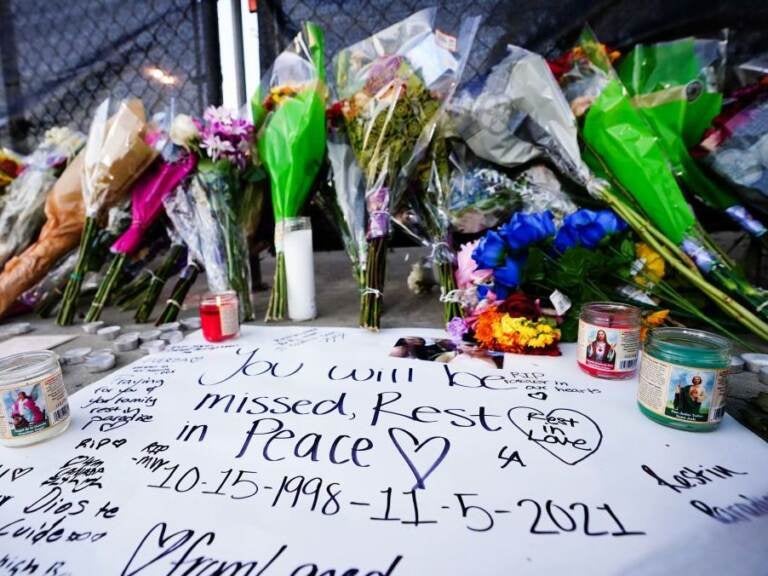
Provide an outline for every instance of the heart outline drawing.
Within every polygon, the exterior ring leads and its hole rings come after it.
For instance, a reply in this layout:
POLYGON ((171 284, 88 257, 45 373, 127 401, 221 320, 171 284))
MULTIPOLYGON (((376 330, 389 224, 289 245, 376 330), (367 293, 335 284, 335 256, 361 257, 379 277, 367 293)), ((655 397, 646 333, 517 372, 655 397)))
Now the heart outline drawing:
POLYGON ((388 434, 398 452, 405 461, 416 480, 416 484, 412 489, 426 489, 425 480, 432 474, 445 458, 450 448, 450 442, 447 438, 440 436, 431 436, 425 440, 421 441, 412 433, 402 428, 394 427, 388 428, 388 434), (438 456, 433 462, 425 474, 422 474, 410 458, 397 438, 395 432, 401 433, 409 438, 415 447, 413 451, 414 454, 418 452, 433 441, 443 441, 443 446, 438 456))
POLYGON ((30 466, 31 467, 24 467, 26 468, 18 467, 12 470, 11 473, 10 481, 13 482, 25 476, 35 468, 30 466))
POLYGON ((544 391, 541 391, 537 392, 527 393, 530 398, 544 401, 547 399, 548 395, 544 391))
MULTIPOLYGON (((164 558, 186 544, 193 538, 195 534, 194 530, 188 529, 182 529, 169 534, 168 526, 166 522, 159 522, 152 527, 144 536, 121 573, 121 576, 134 576, 148 567, 164 558), (159 552, 151 559, 138 567, 134 568, 133 564, 146 542, 157 545, 159 552), (159 531, 156 543, 149 540, 159 531)), ((203 536, 199 537, 197 542, 201 542, 206 539, 209 546, 216 536, 211 532, 206 532, 203 536)))
MULTIPOLYGON (((592 418, 585 414, 576 410, 567 408, 555 408, 546 413, 540 409, 524 406, 519 406, 507 410, 507 417, 512 424, 530 441, 534 443, 565 464, 572 466, 576 465, 595 453, 601 446, 603 438, 602 432, 598 424, 592 418), (585 424, 591 424, 597 434, 597 441, 594 446, 589 448, 581 457, 572 461, 563 457, 552 449, 550 448, 551 444, 545 442, 541 439, 532 438, 533 427, 531 426, 527 429, 521 426, 516 422, 512 415, 516 410, 525 410, 527 415, 536 414, 548 419, 553 416, 553 413, 561 413, 565 412, 575 414, 585 419, 585 424)), ((583 450, 582 449, 574 447, 573 449, 583 450)), ((559 444, 555 446, 563 446, 559 444)))

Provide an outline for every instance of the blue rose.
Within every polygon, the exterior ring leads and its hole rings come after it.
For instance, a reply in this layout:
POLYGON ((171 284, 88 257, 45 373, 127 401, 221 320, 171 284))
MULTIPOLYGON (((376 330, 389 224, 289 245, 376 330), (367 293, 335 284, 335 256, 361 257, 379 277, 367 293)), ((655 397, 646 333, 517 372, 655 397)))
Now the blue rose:
POLYGON ((525 260, 508 257, 505 261, 503 266, 499 267, 494 270, 494 283, 502 285, 512 289, 516 288, 521 284, 523 277, 523 272, 525 264, 525 260))
POLYGON ((555 227, 553 217, 551 212, 547 210, 543 212, 526 214, 521 212, 516 212, 508 222, 500 228, 499 232, 506 242, 511 251, 515 253, 519 253, 525 250, 529 246, 555 235, 555 227))
POLYGON ((575 246, 583 246, 590 249, 594 248, 606 237, 621 232, 627 228, 627 224, 622 220, 611 210, 605 210, 595 211, 587 209, 581 209, 565 217, 563 224, 558 232, 554 243, 557 250, 563 252, 575 246))
POLYGON ((490 230, 483 236, 472 254, 472 258, 481 269, 494 269, 504 263, 506 255, 506 246, 504 241, 497 231, 490 230))

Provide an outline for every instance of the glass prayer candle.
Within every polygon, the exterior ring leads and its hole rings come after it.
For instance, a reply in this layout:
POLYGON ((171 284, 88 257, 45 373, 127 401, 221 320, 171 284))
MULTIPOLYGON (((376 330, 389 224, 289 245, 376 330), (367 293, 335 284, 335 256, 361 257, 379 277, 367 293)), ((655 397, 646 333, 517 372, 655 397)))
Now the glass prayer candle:
POLYGON ((8 446, 21 446, 34 443, 60 434, 69 426, 71 418, 66 389, 63 382, 62 372, 56 354, 49 351, 38 351, 11 355, 0 360, 0 444, 8 446))
POLYGON ((287 305, 288 317, 294 321, 303 321, 312 319, 316 317, 316 307, 313 250, 312 231, 310 218, 305 217, 285 219, 282 223, 282 250, 284 255, 287 292, 287 305))
POLYGON ((680 328, 659 328, 651 331, 645 343, 639 378, 637 402, 641 412, 654 421, 678 429, 692 431, 710 431, 719 426, 725 411, 726 389, 726 378, 731 359, 730 343, 727 339, 704 331, 680 328))
POLYGON ((199 309, 202 333, 205 339, 210 342, 220 342, 238 335, 240 326, 237 293, 233 291, 207 294, 202 298, 199 309))
POLYGON ((598 302, 583 305, 579 319, 578 340, 578 363, 582 370, 595 377, 610 379, 624 379, 632 377, 636 372, 640 344, 641 312, 636 307, 619 303, 605 302, 598 302))

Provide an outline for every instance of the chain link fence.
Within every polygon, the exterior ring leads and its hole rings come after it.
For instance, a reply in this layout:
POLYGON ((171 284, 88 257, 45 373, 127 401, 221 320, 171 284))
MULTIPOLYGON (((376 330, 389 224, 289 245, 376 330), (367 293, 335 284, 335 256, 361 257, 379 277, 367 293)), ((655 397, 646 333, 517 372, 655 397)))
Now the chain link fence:
POLYGON ((221 77, 219 63, 216 0, 49 0, 45 2, 25 0, 0 0, 0 56, 2 60, 0 90, 0 144, 22 152, 30 151, 49 127, 66 124, 87 131, 93 108, 107 96, 116 98, 135 97, 142 99, 149 115, 162 110, 174 99, 176 110, 200 114, 207 104, 219 104, 221 100, 221 77))
POLYGON ((494 48, 504 35, 506 20, 500 16, 509 9, 509 2, 502 0, 453 0, 437 3, 432 0, 358 0, 336 1, 314 0, 262 0, 259 4, 260 45, 262 68, 266 69, 281 51, 298 32, 303 21, 310 20, 322 26, 325 32, 327 61, 330 73, 332 57, 343 48, 364 39, 374 33, 409 16, 416 11, 439 4, 437 25, 449 33, 458 31, 462 18, 468 14, 484 16, 484 21, 480 32, 477 36, 467 64, 466 77, 471 77, 486 70, 486 61, 494 48))

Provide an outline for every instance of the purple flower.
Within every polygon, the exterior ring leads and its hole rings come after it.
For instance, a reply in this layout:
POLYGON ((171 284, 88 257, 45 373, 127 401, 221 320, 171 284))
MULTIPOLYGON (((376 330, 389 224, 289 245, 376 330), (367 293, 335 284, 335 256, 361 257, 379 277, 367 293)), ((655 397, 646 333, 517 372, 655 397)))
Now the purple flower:
POLYGON ((461 343, 465 334, 469 331, 466 321, 460 317, 454 317, 447 325, 446 329, 451 340, 457 345, 461 343))

